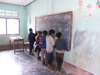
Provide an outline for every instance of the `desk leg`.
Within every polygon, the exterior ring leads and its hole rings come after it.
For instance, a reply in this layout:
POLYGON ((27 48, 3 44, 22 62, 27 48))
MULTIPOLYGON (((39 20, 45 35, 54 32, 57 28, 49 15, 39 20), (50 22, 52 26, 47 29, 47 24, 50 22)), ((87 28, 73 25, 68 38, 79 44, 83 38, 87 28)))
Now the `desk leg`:
POLYGON ((26 45, 24 45, 25 50, 26 52, 26 45))
POLYGON ((20 49, 19 46, 19 41, 18 44, 18 49, 20 49))
POLYGON ((14 42, 14 55, 15 53, 15 40, 14 42))
POLYGON ((24 51, 24 39, 23 41, 23 53, 24 51))
POLYGON ((11 49, 11 40, 9 40, 10 46, 10 51, 11 49))

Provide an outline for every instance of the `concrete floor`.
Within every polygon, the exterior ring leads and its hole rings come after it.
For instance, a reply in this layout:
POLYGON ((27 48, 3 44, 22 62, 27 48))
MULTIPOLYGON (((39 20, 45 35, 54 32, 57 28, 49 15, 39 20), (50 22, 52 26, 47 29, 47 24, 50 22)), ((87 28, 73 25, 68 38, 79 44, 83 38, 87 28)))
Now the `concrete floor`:
MULTIPOLYGON (((24 52, 17 52, 15 55, 13 50, 9 50, 7 51, 0 51, 0 75, 60 75, 56 73, 56 67, 55 70, 53 70, 47 69, 47 67, 43 65, 42 65, 40 61, 35 58, 37 57, 29 55, 28 52, 22 53, 24 52)), ((69 72, 69 74, 66 74, 64 70, 63 70, 61 75, 73 75, 73 74, 69 72)))

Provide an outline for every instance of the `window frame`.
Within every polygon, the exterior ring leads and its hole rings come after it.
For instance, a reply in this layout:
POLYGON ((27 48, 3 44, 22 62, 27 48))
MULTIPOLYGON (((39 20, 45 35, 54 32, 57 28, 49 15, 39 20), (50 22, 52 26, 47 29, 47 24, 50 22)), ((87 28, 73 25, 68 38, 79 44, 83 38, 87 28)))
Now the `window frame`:
POLYGON ((20 33, 20 19, 18 18, 6 18, 0 17, 2 19, 6 19, 6 34, 0 34, 1 35, 19 35, 20 33), (19 33, 17 34, 7 34, 7 19, 15 19, 19 20, 19 33))

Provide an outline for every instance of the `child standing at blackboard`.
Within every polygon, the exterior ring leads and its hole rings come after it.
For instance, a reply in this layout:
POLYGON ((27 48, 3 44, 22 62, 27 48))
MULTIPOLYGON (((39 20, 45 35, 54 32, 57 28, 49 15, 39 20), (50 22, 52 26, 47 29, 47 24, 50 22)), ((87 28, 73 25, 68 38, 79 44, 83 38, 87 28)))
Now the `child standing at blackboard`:
POLYGON ((40 54, 40 50, 39 43, 41 36, 42 32, 40 31, 38 31, 38 36, 36 38, 36 42, 35 43, 36 47, 35 50, 37 57, 37 59, 40 59, 39 54, 40 54))
POLYGON ((41 61, 43 65, 44 63, 47 67, 47 57, 46 44, 46 39, 47 31, 45 31, 47 30, 43 31, 42 43, 41 48, 41 61), (45 60, 45 61, 44 62, 44 60, 45 60))
POLYGON ((66 47, 65 40, 64 42, 62 34, 63 33, 59 32, 55 35, 58 37, 58 41, 57 39, 55 43, 56 51, 56 58, 58 70, 57 72, 60 74, 61 74, 61 69, 63 61, 64 51, 64 50, 66 47))
POLYGON ((47 56, 48 64, 47 68, 52 69, 54 68, 51 66, 51 65, 53 61, 53 51, 54 49, 53 48, 55 44, 55 40, 54 40, 53 36, 55 32, 55 31, 51 29, 49 32, 49 34, 50 35, 46 36, 46 46, 47 56))
POLYGON ((32 28, 29 29, 30 32, 28 36, 29 42, 30 50, 29 54, 33 55, 32 51, 35 40, 36 35, 37 37, 37 32, 36 30, 36 34, 34 34, 32 28))

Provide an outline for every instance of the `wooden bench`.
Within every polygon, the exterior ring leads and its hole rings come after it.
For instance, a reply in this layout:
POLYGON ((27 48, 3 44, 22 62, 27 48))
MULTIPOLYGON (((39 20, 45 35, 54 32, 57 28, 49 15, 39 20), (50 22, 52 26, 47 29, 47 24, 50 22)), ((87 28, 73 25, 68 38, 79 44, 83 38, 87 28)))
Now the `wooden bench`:
POLYGON ((28 48, 29 50, 29 42, 24 42, 25 51, 27 51, 28 48))

